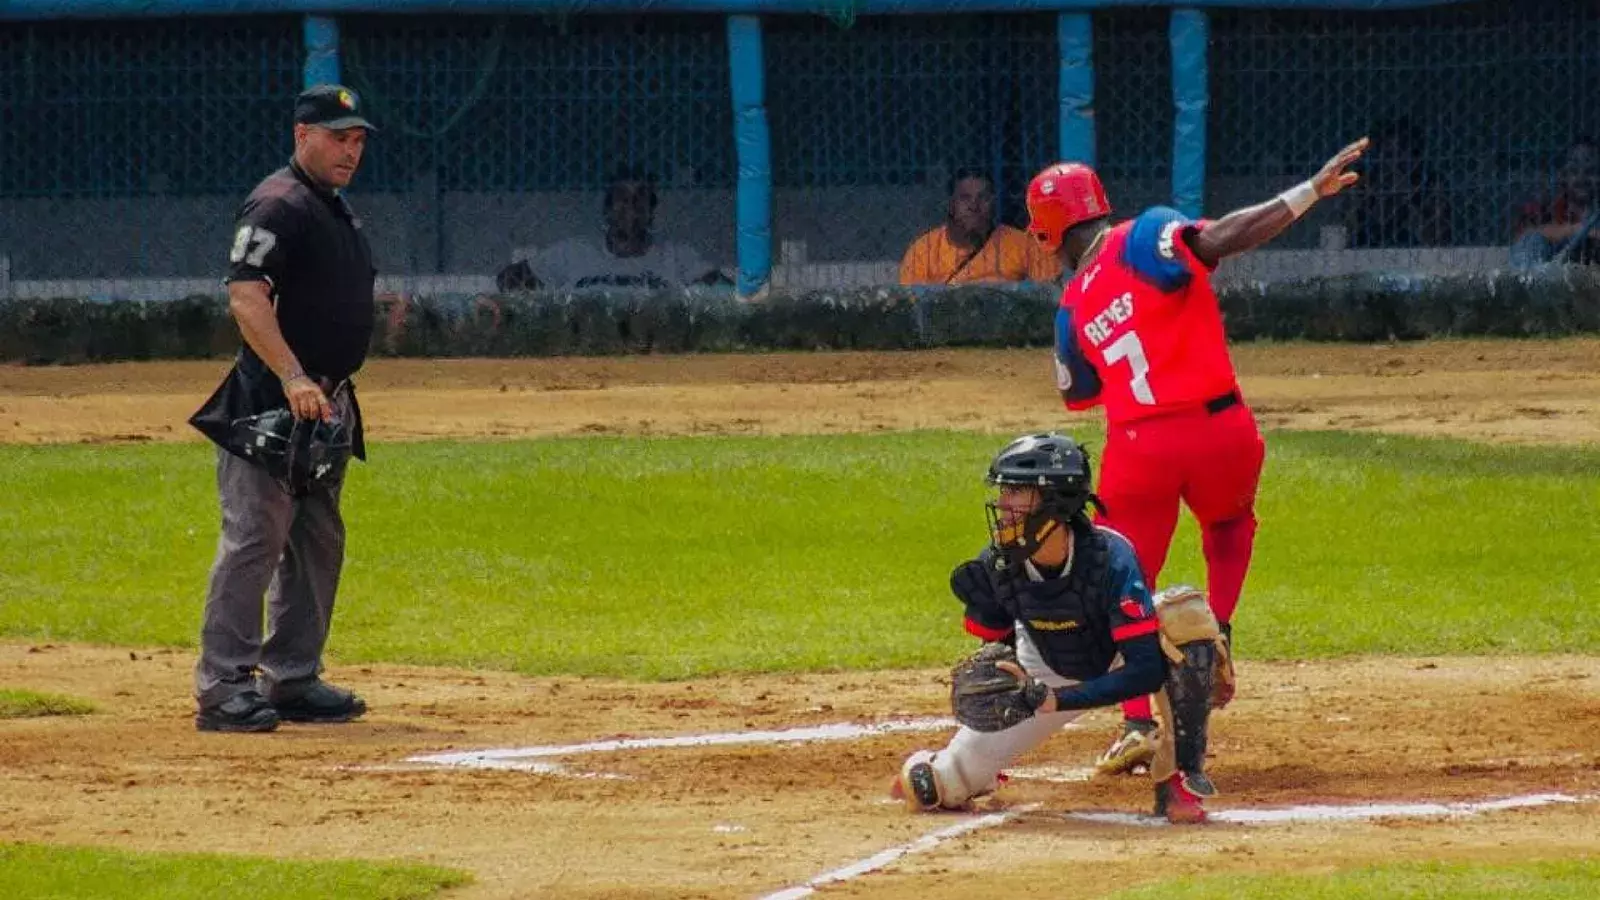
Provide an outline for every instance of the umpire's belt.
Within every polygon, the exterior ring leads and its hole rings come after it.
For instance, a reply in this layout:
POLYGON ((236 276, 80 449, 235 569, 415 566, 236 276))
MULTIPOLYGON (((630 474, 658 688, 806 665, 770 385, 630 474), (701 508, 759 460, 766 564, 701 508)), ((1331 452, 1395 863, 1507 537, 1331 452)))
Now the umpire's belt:
POLYGON ((1205 401, 1204 407, 1208 414, 1216 415, 1242 402, 1240 395, 1236 389, 1227 393, 1205 401))
POLYGON ((332 401, 338 393, 344 390, 349 383, 349 379, 334 380, 325 376, 311 375, 309 377, 322 391, 325 397, 332 401))

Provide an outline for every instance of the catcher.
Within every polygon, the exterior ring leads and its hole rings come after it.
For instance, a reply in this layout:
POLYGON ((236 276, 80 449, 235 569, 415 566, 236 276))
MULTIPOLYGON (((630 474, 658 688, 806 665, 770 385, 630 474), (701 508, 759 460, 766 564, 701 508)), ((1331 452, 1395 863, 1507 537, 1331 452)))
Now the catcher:
POLYGON ((915 752, 904 762, 891 791, 914 811, 966 808, 969 800, 995 790, 1002 769, 1088 709, 1115 705, 1131 697, 1155 693, 1162 720, 1153 767, 1156 815, 1175 823, 1205 822, 1204 799, 1216 793, 1204 770, 1208 720, 1214 692, 1231 682, 1233 669, 1203 591, 1176 586, 1152 598, 1131 545, 1122 535, 1091 523, 1088 507, 1097 506, 1087 453, 1069 437, 1051 433, 1022 436, 1008 444, 991 462, 986 480, 997 492, 988 504, 991 544, 977 558, 957 566, 951 577, 951 590, 966 607, 965 629, 987 643, 952 671, 952 707, 961 727, 945 750, 915 752))

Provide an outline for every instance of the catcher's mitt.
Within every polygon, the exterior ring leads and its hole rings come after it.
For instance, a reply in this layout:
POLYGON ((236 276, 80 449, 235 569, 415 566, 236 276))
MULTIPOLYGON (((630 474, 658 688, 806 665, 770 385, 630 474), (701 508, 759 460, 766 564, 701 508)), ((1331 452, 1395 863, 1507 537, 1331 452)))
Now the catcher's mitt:
POLYGON ((981 732, 997 732, 1014 726, 1033 716, 1044 701, 1049 690, 1043 683, 1025 674, 1018 662, 1014 648, 1000 643, 987 643, 978 651, 958 664, 952 671, 951 695, 953 714, 961 724, 981 732), (1002 662, 1014 668, 1014 672, 1001 667, 1002 662))

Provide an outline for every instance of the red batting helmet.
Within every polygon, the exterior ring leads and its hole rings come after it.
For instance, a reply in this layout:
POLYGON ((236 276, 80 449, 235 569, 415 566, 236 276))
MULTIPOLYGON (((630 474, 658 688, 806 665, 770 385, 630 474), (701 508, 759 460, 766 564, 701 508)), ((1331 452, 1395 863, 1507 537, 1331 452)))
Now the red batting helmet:
POLYGON ((1081 163, 1057 163, 1043 170, 1032 179, 1027 190, 1026 203, 1029 214, 1028 230, 1045 250, 1054 252, 1060 246, 1066 232, 1079 223, 1110 215, 1111 209, 1099 178, 1093 169, 1081 163))

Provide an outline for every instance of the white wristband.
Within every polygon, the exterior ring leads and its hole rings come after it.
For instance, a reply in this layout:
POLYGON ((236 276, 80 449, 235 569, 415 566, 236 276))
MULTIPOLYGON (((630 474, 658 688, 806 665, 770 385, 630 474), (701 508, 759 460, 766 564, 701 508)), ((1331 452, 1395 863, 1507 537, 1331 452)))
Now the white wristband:
POLYGON ((1283 200, 1289 208, 1296 219, 1302 217, 1320 198, 1318 193, 1311 181, 1307 180, 1285 191, 1279 195, 1279 199, 1283 200))

